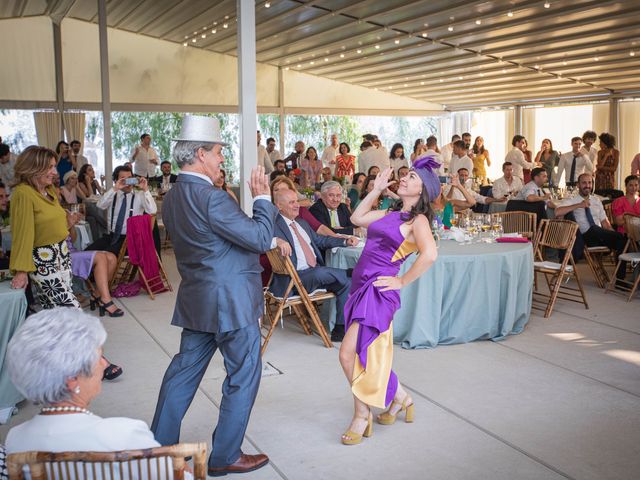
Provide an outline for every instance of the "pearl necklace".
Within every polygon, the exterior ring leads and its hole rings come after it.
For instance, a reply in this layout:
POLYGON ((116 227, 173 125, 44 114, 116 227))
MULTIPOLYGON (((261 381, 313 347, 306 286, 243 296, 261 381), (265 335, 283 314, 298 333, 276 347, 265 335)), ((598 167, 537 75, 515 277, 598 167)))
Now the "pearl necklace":
POLYGON ((62 412, 65 413, 84 413, 88 415, 92 415, 94 414, 87 409, 75 406, 62 406, 60 407, 45 407, 41 408, 41 414, 62 412))

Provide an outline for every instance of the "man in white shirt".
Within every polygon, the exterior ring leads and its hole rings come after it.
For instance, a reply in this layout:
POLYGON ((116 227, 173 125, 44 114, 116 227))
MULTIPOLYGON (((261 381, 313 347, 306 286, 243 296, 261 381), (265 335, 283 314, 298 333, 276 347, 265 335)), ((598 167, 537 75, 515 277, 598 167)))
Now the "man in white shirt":
POLYGON ((536 163, 527 161, 522 151, 522 147, 525 141, 525 137, 521 135, 515 135, 512 140, 512 150, 508 152, 505 158, 505 163, 508 162, 512 164, 513 170, 513 175, 517 177, 522 181, 524 180, 524 169, 533 169, 536 163))
POLYGON ((449 172, 453 174, 458 173, 461 168, 465 168, 469 172, 473 172, 473 164, 472 160, 468 157, 467 153, 467 149, 465 144, 463 140, 459 140, 454 142, 453 149, 453 154, 450 161, 449 168, 449 172))
POLYGON ((14 170, 15 166, 16 158, 11 154, 9 146, 6 144, 0 143, 0 181, 4 183, 7 194, 9 194, 11 190, 10 187, 14 180, 14 170))
POLYGON ((282 157, 279 151, 275 149, 276 142, 274 138, 270 136, 267 140, 267 145, 266 149, 272 162, 275 166, 275 162, 282 159, 282 157))
POLYGON ((156 169, 160 162, 157 152, 151 145, 151 137, 148 133, 143 133, 140 138, 141 142, 140 145, 137 145, 130 157, 130 161, 133 166, 133 173, 134 175, 146 178, 152 177, 156 175, 156 169))
MULTIPOLYGON (((616 251, 618 255, 623 252, 626 242, 624 235, 614 230, 607 218, 605 210, 599 197, 592 194, 593 188, 593 178, 591 172, 581 174, 578 178, 578 195, 561 201, 555 211, 556 217, 561 217, 572 212, 576 222, 587 246, 606 246, 612 250, 616 251)), ((626 262, 622 262, 617 275, 618 279, 624 279, 626 271, 626 262)))
POLYGON ((509 162, 505 162, 502 167, 503 176, 495 180, 492 187, 492 196, 498 201, 503 201, 508 200, 509 197, 517 195, 523 187, 523 183, 521 179, 513 175, 513 165, 509 162))
POLYGON ((444 166, 441 155, 438 151, 437 142, 437 138, 433 135, 426 138, 426 146, 427 150, 421 156, 430 156, 434 158, 440 165, 436 173, 440 176, 445 176, 445 171, 444 166))
POLYGON ((596 132, 587 130, 583 133, 582 140, 583 144, 579 152, 588 157, 591 162, 593 166, 593 172, 595 172, 597 161, 597 150, 595 146, 593 146, 597 138, 596 132))
POLYGON ((107 210, 107 222, 109 229, 109 233, 98 239, 88 246, 86 250, 110 251, 117 256, 126 237, 127 229, 127 219, 133 216, 148 214, 154 214, 158 211, 156 204, 148 189, 147 179, 143 177, 135 179, 130 168, 126 166, 117 166, 113 173, 114 186, 100 197, 96 205, 100 209, 107 210), (140 186, 138 190, 134 190, 134 185, 140 186), (135 181, 139 183, 131 183, 135 181))
POLYGON ((451 202, 457 211, 472 207, 477 204, 489 205, 495 201, 495 199, 491 197, 486 197, 474 191, 469 189, 467 183, 469 179, 469 172, 465 167, 458 169, 457 176, 452 177, 452 184, 445 186, 445 195, 451 202))
POLYGON ((365 141, 361 146, 361 152, 358 158, 358 172, 362 172, 368 175, 368 172, 371 167, 376 166, 382 171, 390 167, 390 160, 384 149, 378 149, 369 141, 365 141))
POLYGON ((324 150, 322 154, 321 160, 324 167, 330 167, 332 176, 335 172, 336 164, 336 156, 338 152, 338 148, 339 144, 337 134, 333 133, 330 138, 331 143, 324 150))
POLYGON ((270 174, 274 169, 273 163, 271 160, 266 148, 261 144, 261 133, 258 129, 257 134, 257 165, 262 166, 265 170, 265 174, 270 174))
POLYGON ((572 151, 562 154, 559 160, 557 177, 554 183, 559 186, 563 173, 566 173, 566 185, 575 185, 579 176, 583 173, 593 173, 594 170, 593 165, 588 156, 583 155, 580 151, 582 140, 580 137, 573 137, 571 141, 572 147, 572 151))
POLYGON ((73 140, 70 144, 70 156, 74 157, 76 166, 75 165, 75 169, 78 173, 82 166, 89 163, 86 157, 80 153, 81 147, 81 142, 77 140, 73 140))
POLYGON ((515 198, 517 200, 522 200, 528 202, 540 202, 538 201, 548 202, 551 197, 551 193, 544 193, 543 186, 547 181, 547 174, 545 169, 540 167, 532 169, 531 176, 532 180, 524 186, 515 198))
POLYGON ((461 139, 459 135, 455 134, 451 137, 451 142, 443 146, 440 152, 443 166, 446 172, 450 172, 449 166, 451 158, 453 154, 453 144, 461 139))

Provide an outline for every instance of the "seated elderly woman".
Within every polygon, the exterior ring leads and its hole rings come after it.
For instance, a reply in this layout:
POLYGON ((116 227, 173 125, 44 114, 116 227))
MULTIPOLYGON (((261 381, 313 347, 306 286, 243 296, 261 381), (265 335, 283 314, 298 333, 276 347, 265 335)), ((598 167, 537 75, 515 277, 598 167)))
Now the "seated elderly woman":
POLYGON ((19 391, 30 401, 43 405, 39 414, 9 431, 6 438, 7 454, 30 451, 57 452, 72 451, 112 451, 153 448, 160 446, 144 421, 122 417, 101 418, 89 410, 91 402, 100 394, 103 371, 107 365, 102 355, 102 348, 107 335, 99 320, 76 308, 60 307, 39 312, 28 317, 18 329, 9 343, 6 358, 10 379, 19 391))
POLYGON ((90 404, 100 393, 103 373, 106 363, 101 354, 107 335, 99 320, 76 308, 59 307, 42 311, 27 318, 18 329, 9 343, 6 358, 10 379, 19 391, 30 401, 43 405, 39 414, 33 418, 11 429, 6 438, 7 453, 30 451, 112 451, 142 448, 150 448, 159 446, 146 424, 142 421, 122 417, 102 418, 89 411, 90 404))

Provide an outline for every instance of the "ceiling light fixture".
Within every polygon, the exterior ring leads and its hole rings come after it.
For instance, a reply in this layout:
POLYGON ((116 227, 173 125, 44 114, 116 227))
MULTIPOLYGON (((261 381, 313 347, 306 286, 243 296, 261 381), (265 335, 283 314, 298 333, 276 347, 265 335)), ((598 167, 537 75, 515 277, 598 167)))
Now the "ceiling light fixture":
POLYGON ((206 38, 206 34, 202 34, 201 37, 201 38, 205 39, 206 38))
POLYGON ((443 79, 439 79, 439 82, 442 83, 443 81, 443 79))
POLYGON ((192 43, 196 43, 197 39, 195 38, 193 38, 192 41, 192 43))
POLYGON ((186 42, 182 44, 184 45, 183 46, 185 47, 189 44, 186 42))
POLYGON ((359 54, 363 53, 362 52, 362 50, 358 49, 357 52, 359 54))
POLYGON ((346 56, 344 54, 340 54, 340 58, 344 58, 346 56))
POLYGON ((451 32, 455 29, 454 28, 453 26, 449 26, 448 29, 449 32, 451 32))
POLYGON ((216 28, 215 30, 214 28, 211 32, 212 34, 216 34, 217 32, 216 28))
POLYGON ((400 40, 398 39, 397 39, 393 42, 397 45, 398 44, 400 44, 400 40))
POLYGON ((545 2, 544 4, 544 8, 547 9, 551 7, 551 3, 549 2, 545 2))
POLYGON ((303 65, 299 64, 298 63, 297 68, 301 68, 302 66, 303 65))
POLYGON ((427 34, 428 35, 425 31, 423 34, 422 32, 422 37, 425 38, 427 38, 427 34))
POLYGON ((597 61, 595 62, 599 61, 599 57, 597 55, 595 58, 594 56, 594 61, 597 61))
POLYGON ((633 57, 635 56, 635 52, 634 51, 630 51, 629 54, 629 56, 633 57))
POLYGON ((509 11, 507 14, 508 17, 513 17, 513 15, 514 15, 512 11, 509 11))
POLYGON ((223 26, 224 29, 227 29, 228 27, 228 23, 224 23, 223 26))
POLYGON ((477 19, 475 22, 476 25, 481 25, 482 22, 481 19, 477 19))
POLYGON ((327 62, 329 61, 329 58, 324 58, 324 61, 327 62))
POLYGON ((316 63, 313 61, 308 62, 311 64, 309 65, 313 65, 316 63))
POLYGON ((380 49, 380 45, 375 45, 375 49, 380 49))
POLYGON ((264 5, 265 7, 266 8, 270 8, 271 4, 271 3, 267 1, 267 3, 266 1, 264 5))

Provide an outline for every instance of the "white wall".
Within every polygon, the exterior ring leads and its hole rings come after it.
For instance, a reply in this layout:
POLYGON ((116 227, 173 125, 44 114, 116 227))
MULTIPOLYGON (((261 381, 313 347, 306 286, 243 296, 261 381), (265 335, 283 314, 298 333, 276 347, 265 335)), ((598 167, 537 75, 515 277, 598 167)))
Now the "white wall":
POLYGON ((0 77, 0 100, 56 101, 53 38, 53 29, 49 17, 35 17, 26 19, 12 19, 0 20, 0 77))

